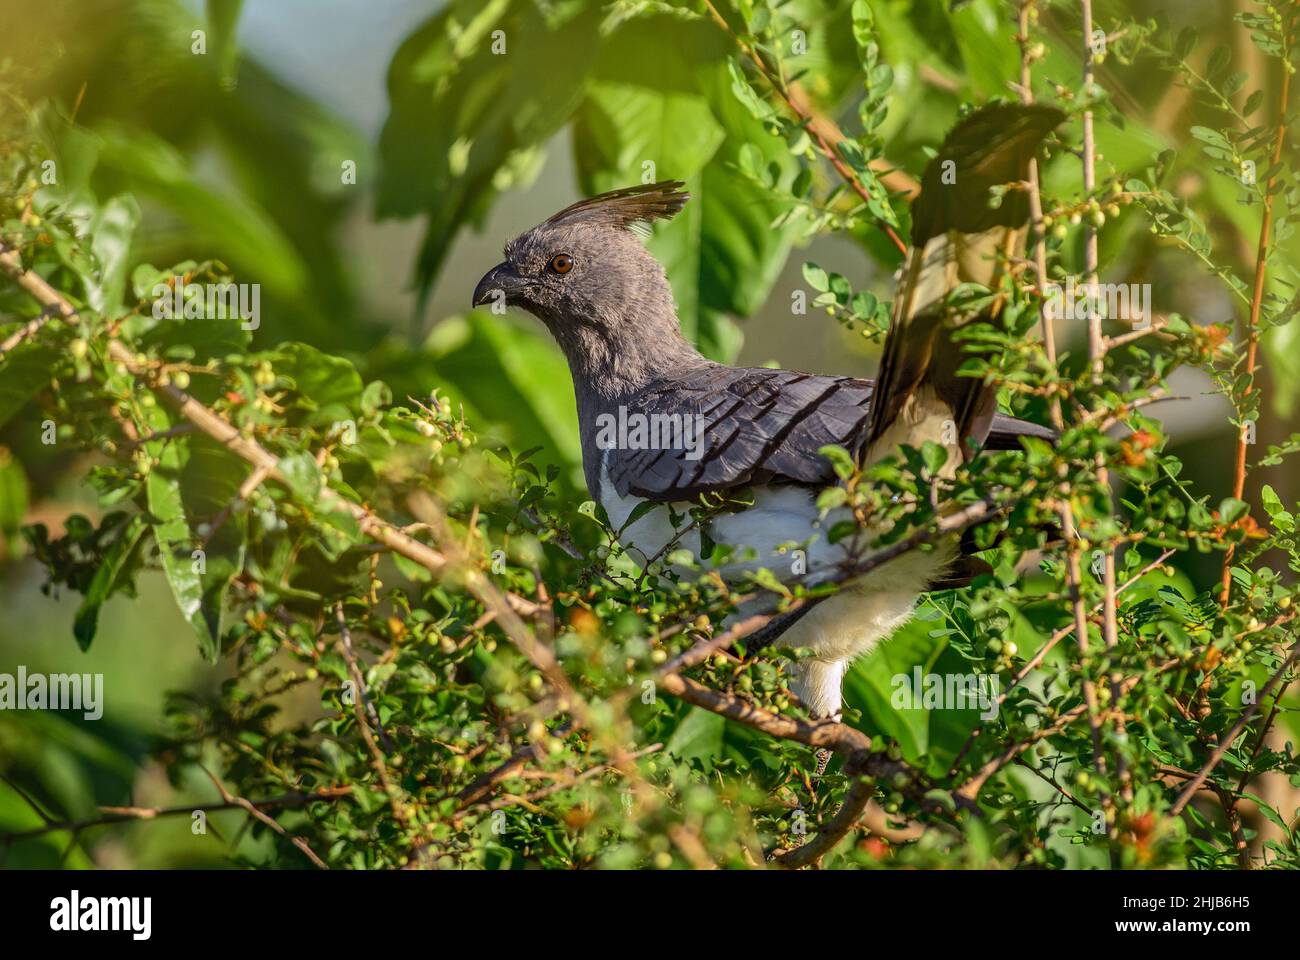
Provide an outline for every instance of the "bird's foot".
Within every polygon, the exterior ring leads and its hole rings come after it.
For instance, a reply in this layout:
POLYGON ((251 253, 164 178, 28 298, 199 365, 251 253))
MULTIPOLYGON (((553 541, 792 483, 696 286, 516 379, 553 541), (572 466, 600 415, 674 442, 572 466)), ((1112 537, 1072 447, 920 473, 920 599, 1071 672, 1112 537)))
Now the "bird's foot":
POLYGON ((832 751, 826 748, 817 749, 815 756, 816 764, 814 776, 819 777, 823 775, 828 765, 832 755, 832 751))
MULTIPOLYGON (((830 762, 833 752, 828 748, 821 748, 816 751, 815 756, 816 766, 814 776, 819 777, 823 775, 830 762)), ((842 712, 838 711, 825 719, 835 723, 842 723, 843 716, 842 712)))

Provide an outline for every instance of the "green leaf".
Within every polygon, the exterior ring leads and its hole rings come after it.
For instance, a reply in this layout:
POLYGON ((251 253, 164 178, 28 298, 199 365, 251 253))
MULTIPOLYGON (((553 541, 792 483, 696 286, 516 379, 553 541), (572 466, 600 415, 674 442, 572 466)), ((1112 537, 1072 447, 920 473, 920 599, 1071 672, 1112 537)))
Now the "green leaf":
POLYGON ((302 452, 282 457, 276 467, 297 499, 302 503, 309 506, 315 503, 319 499, 322 483, 322 478, 319 466, 309 453, 302 452))
POLYGON ((1292 827, 1275 809, 1264 800, 1250 791, 1242 791, 1241 795, 1252 802, 1263 816, 1289 836, 1293 835, 1292 827))
POLYGON ((551 12, 535 4, 512 4, 507 0, 470 4, 452 3, 413 32, 395 53, 388 74, 389 115, 378 144, 381 165, 376 207, 379 217, 429 217, 416 271, 418 289, 425 295, 451 243, 463 224, 479 220, 502 190, 529 182, 537 170, 541 147, 567 122, 581 99, 590 64, 600 46, 600 18, 582 4, 561 4, 551 12), (502 30, 506 52, 495 51, 492 30, 502 30))
POLYGON ((923 709, 899 710, 893 706, 894 678, 898 676, 910 677, 913 666, 920 665, 926 669, 936 648, 944 642, 915 627, 903 631, 865 660, 854 665, 845 677, 844 692, 846 702, 861 709, 871 721, 871 728, 897 740, 908 759, 918 757, 926 752, 929 744, 929 712, 923 709))
POLYGON ((1226 498, 1221 501, 1219 508, 1219 520, 1226 525, 1230 525, 1247 514, 1250 506, 1238 498, 1226 498))
POLYGON ((291 377, 298 392, 312 409, 307 418, 308 423, 320 426, 328 426, 339 420, 348 418, 361 397, 363 382, 354 365, 346 359, 324 353, 312 346, 302 343, 289 343, 281 346, 275 364, 277 372, 291 377))
POLYGON ((363 412, 372 417, 383 408, 391 405, 393 397, 392 392, 388 385, 382 381, 376 380, 367 384, 361 396, 360 403, 363 412))
MULTIPOLYGON (((151 347, 164 356, 182 347, 193 362, 199 364, 212 360, 222 360, 232 354, 241 353, 250 345, 252 334, 250 330, 245 330, 238 319, 205 318, 186 320, 166 319, 157 323, 139 338, 141 345, 151 347)), ((215 388, 219 382, 212 378, 195 378, 194 392, 205 402, 211 402, 217 392, 215 388)))
POLYGON ((84 651, 88 649, 96 634, 100 609, 114 591, 124 584, 138 545, 147 528, 147 524, 142 516, 136 514, 128 520, 123 530, 104 555, 101 564, 95 572, 74 618, 74 635, 79 647, 84 651))
POLYGON ((236 31, 243 0, 207 0, 207 16, 212 39, 212 48, 211 52, 217 64, 219 81, 225 89, 234 89, 239 53, 235 38, 236 31))
POLYGON ((85 286, 87 302, 94 310, 107 317, 115 317, 123 311, 123 299, 127 286, 131 241, 140 217, 139 204, 129 194, 111 198, 95 214, 90 223, 91 250, 96 261, 96 269, 92 275, 82 277, 85 286))
POLYGON ((845 488, 841 486, 834 486, 823 489, 817 498, 816 503, 818 511, 828 511, 842 506, 847 502, 848 494, 845 488))
POLYGON ((1274 527, 1285 536, 1293 533, 1296 527, 1296 518, 1290 511, 1286 510, 1281 500, 1271 486, 1265 484, 1261 491, 1261 499, 1263 507, 1274 527))
POLYGON ((1014 45, 1006 41, 1004 21, 999 6, 989 0, 977 0, 950 15, 951 28, 965 68, 967 81, 971 89, 982 97, 1005 96, 1009 82, 1018 79, 1019 61, 1014 45))
POLYGON ((835 472, 841 479, 845 479, 853 473, 855 466, 853 458, 845 448, 837 445, 827 445, 820 448, 818 453, 830 461, 835 472))
POLYGON ((319 466, 310 454, 303 452, 281 458, 277 466, 285 481, 302 507, 325 521, 327 525, 319 542, 320 548, 331 561, 337 560, 347 549, 360 543, 364 538, 358 522, 349 509, 346 501, 337 491, 327 488, 319 466))
MULTIPOLYGON (((660 56, 653 74, 644 70, 646 48, 660 33, 640 34, 629 30, 616 36, 606 47, 584 101, 574 119, 573 136, 579 179, 585 193, 592 194, 653 179, 687 179, 694 199, 672 222, 656 224, 648 247, 664 265, 671 283, 685 337, 697 343, 700 338, 700 263, 702 186, 698 175, 712 159, 726 137, 696 79, 695 69, 678 46, 670 45, 660 56)), ((675 23, 659 30, 686 43, 700 35, 705 25, 675 23)))
POLYGON ((800 170, 781 137, 773 136, 737 97, 725 59, 730 50, 725 35, 708 24, 660 18, 612 39, 602 53, 593 78, 592 93, 574 120, 574 141, 582 190, 587 194, 642 181, 642 162, 653 159, 657 178, 684 176, 693 199, 671 222, 657 225, 646 246, 666 266, 684 335, 709 356, 726 361, 734 359, 742 340, 729 316, 749 316, 762 305, 778 275, 801 223, 795 220, 773 228, 774 220, 791 210, 791 204, 738 173, 745 164, 777 172, 779 189, 789 188, 800 170))
MULTIPOLYGON (((189 442, 172 440, 148 444, 160 463, 150 471, 146 483, 146 496, 164 574, 182 615, 195 632, 201 654, 208 662, 215 662, 220 652, 220 627, 223 598, 238 566, 231 559, 225 536, 212 552, 209 543, 199 548, 188 519, 181 481, 189 461, 189 442)), ((242 565, 242 541, 240 537, 239 565, 242 565)))
MULTIPOLYGON (((150 511, 161 520, 154 528, 162 568, 181 613, 194 630, 204 659, 215 663, 219 652, 219 609, 215 618, 209 619, 203 603, 204 593, 198 559, 192 556, 190 549, 193 542, 183 511, 179 487, 175 479, 163 477, 158 468, 151 472, 147 482, 147 492, 150 511)), ((206 566, 206 557, 201 562, 206 566)))
POLYGON ((948 461, 948 449, 941 444, 926 440, 922 448, 922 458, 926 468, 931 476, 938 476, 948 461))
POLYGON ((21 463, 11 455, 6 448, 0 446, 0 544, 3 544, 3 538, 14 535, 18 530, 25 516, 29 500, 27 479, 21 463))
POLYGON ((646 500, 637 504, 629 514, 623 525, 622 529, 627 530, 643 517, 663 505, 653 500, 646 500))
POLYGON ((583 182, 590 184, 594 193, 643 181, 647 163, 654 163, 655 179, 688 179, 698 173, 716 152, 726 134, 713 117, 706 99, 701 94, 669 90, 663 92, 636 84, 610 81, 593 83, 576 118, 575 139, 579 146, 578 163, 583 182))
MULTIPOLYGON (((192 524, 202 518, 209 522, 234 503, 248 466, 221 444, 204 435, 186 437, 187 454, 179 482, 185 513, 192 524)), ((247 509, 228 511, 224 524, 208 533, 203 549, 205 554, 205 570, 200 575, 202 583, 202 616, 213 636, 217 638, 226 595, 232 580, 245 566, 247 509)))
POLYGON ((420 583, 426 583, 431 582, 433 576, 430 570, 426 567, 397 553, 393 553, 392 558, 399 571, 410 580, 420 583))
POLYGON ((720 715, 699 707, 692 707, 665 744, 665 751, 684 760, 699 759, 711 768, 713 762, 721 758, 723 751, 726 720, 720 715))
POLYGON ((197 180, 187 158, 171 144, 144 130, 110 126, 103 129, 102 164, 114 174, 125 178, 133 194, 159 204, 187 224, 187 249, 206 249, 237 270, 253 273, 261 284, 264 301, 270 292, 289 300, 309 298, 311 286, 307 264, 275 219, 252 199, 230 188, 221 193, 197 180))
POLYGON ((497 318, 484 311, 477 311, 464 318, 452 318, 444 322, 443 329, 458 328, 465 337, 449 351, 436 357, 437 369, 451 381, 453 408, 464 400, 476 419, 507 425, 505 440, 522 444, 547 438, 547 456, 578 465, 581 455, 572 382, 564 356, 538 325, 525 325, 510 318, 497 318))
POLYGON ((90 185, 90 178, 99 161, 102 144, 101 137, 71 123, 51 104, 38 111, 37 127, 54 164, 55 183, 44 185, 33 196, 33 208, 45 218, 57 210, 80 224, 79 231, 96 215, 96 200, 90 185))
POLYGON ((30 399, 44 386, 49 383, 59 355, 53 348, 37 343, 28 342, 19 345, 10 351, 0 363, 0 426, 5 423, 27 404, 30 399))
POLYGON ((1191 135, 1198 140, 1215 147, 1225 150, 1231 150, 1231 145, 1227 139, 1219 132, 1208 127, 1194 125, 1190 129, 1191 135))
POLYGON ((809 262, 804 264, 803 269, 803 275, 807 283, 815 290, 821 292, 828 290, 829 286, 829 278, 826 270, 814 263, 809 262))

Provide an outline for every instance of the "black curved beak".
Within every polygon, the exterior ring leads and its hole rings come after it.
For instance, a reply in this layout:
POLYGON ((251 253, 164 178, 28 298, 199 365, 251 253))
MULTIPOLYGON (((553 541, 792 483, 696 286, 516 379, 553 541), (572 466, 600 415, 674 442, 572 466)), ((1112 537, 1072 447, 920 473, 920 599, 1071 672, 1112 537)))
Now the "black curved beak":
POLYGON ((499 296, 507 303, 511 302, 523 287, 523 280, 514 270, 509 263, 504 262, 494 267, 483 276, 474 289, 472 303, 473 307, 496 301, 499 296))

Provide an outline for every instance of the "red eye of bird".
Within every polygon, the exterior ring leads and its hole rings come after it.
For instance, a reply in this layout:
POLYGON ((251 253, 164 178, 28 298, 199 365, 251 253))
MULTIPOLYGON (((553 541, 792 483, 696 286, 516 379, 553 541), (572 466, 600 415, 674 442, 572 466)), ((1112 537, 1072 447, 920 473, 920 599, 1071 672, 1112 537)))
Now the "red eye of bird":
POLYGON ((568 254, 558 254, 551 259, 549 263, 549 268, 558 274, 565 274, 570 271, 573 265, 573 260, 568 254))

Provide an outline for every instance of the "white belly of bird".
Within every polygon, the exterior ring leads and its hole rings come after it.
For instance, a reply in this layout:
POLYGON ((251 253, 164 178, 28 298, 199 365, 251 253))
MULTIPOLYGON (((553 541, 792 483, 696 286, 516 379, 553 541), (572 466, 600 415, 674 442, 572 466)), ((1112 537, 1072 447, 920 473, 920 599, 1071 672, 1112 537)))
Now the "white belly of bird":
MULTIPOLYGON (((783 635, 781 646, 811 649, 812 657, 800 660, 793 672, 792 690, 816 716, 835 716, 840 710, 842 678, 852 660, 867 653, 909 619, 920 594, 957 556, 956 542, 943 542, 927 553, 912 549, 842 587, 839 592, 814 607, 783 635)), ((730 583, 739 583, 746 573, 766 567, 785 583, 813 583, 831 576, 846 557, 845 545, 828 543, 826 534, 837 521, 849 518, 847 511, 832 511, 823 521, 808 490, 790 486, 756 487, 753 506, 740 512, 712 519, 708 534, 715 543, 736 547, 738 551, 715 569, 730 583), (801 564, 793 549, 804 550, 801 564)), ((620 543, 633 559, 643 564, 679 535, 670 518, 668 504, 645 513, 623 531, 620 543)), ((640 499, 618 495, 602 467, 601 502, 614 529, 621 530, 640 499)), ((681 534, 675 549, 686 549, 699 558, 700 538, 697 529, 681 534)), ((672 504, 673 512, 688 517, 689 503, 672 504)), ((740 609, 737 619, 755 611, 740 609)), ((759 597, 754 608, 771 601, 759 597)))

